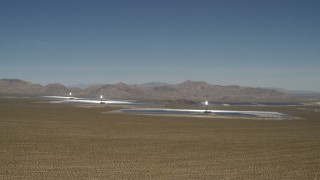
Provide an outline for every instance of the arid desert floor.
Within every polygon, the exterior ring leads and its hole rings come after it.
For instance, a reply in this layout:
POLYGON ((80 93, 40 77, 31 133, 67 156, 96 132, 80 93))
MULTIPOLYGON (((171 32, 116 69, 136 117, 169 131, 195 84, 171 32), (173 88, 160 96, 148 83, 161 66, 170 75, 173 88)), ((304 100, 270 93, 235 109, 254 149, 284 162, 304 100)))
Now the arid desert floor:
POLYGON ((298 106, 282 107, 236 107, 237 110, 262 110, 279 112, 302 118, 298 120, 264 120, 242 119, 153 116, 149 116, 125 114, 102 113, 108 111, 115 110, 115 107, 101 106, 86 108, 68 104, 52 104, 32 99, 0 98, 0 179, 320 179, 320 117, 319 106, 302 107, 298 106))

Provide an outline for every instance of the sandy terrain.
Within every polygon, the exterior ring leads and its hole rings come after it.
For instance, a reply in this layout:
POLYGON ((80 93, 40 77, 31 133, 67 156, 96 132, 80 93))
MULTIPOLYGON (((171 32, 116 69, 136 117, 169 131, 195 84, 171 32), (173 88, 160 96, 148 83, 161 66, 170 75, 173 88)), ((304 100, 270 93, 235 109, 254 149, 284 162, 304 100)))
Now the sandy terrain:
POLYGON ((123 114, 100 113, 116 109, 107 107, 84 108, 66 104, 34 103, 32 99, 0 99, 0 179, 143 179, 315 179, 320 178, 320 116, 319 112, 301 110, 296 107, 254 107, 257 109, 250 109, 246 107, 237 107, 236 110, 263 110, 279 112, 304 118, 304 120, 288 121, 260 121, 241 119, 217 119, 186 117, 143 116, 123 114))

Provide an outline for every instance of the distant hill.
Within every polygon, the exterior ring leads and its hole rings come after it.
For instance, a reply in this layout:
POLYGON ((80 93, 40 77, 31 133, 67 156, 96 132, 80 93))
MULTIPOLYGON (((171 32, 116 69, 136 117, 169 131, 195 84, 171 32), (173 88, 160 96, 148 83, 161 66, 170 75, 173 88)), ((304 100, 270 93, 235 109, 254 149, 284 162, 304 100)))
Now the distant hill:
POLYGON ((37 84, 33 84, 30 82, 23 81, 18 79, 0 79, 0 94, 21 95, 67 95, 70 91, 71 90, 62 85, 57 83, 55 84, 49 84, 44 86, 37 84))
POLYGON ((232 100, 263 99, 286 99, 293 98, 293 96, 280 92, 273 90, 258 88, 245 87, 236 85, 226 86, 216 85, 212 85, 205 82, 201 82, 185 81, 183 83, 171 86, 172 88, 176 89, 176 93, 183 97, 180 98, 193 99, 198 99, 202 98, 216 100, 232 100))
POLYGON ((93 86, 100 85, 102 84, 92 83, 82 83, 78 84, 75 84, 67 86, 69 88, 76 88, 83 89, 93 86))
MULTIPOLYGON (((199 81, 186 81, 182 83, 173 85, 162 83, 149 83, 137 85, 129 85, 122 83, 98 85, 92 86, 84 89, 76 88, 68 88, 58 83, 54 84, 43 85, 35 84, 17 79, 0 79, 0 94, 21 95, 68 95, 69 92, 73 92, 74 95, 81 97, 97 97, 102 94, 104 97, 112 99, 143 99, 176 100, 182 99, 186 100, 197 101, 206 99, 211 100, 219 100, 223 101, 234 100, 284 100, 296 98, 294 95, 287 93, 265 88, 255 88, 233 85, 229 86, 213 85, 199 81)), ((178 100, 173 103, 180 103, 178 100)))
POLYGON ((264 89, 269 89, 274 90, 288 94, 295 96, 307 98, 320 98, 320 92, 307 90, 288 90, 277 88, 266 88, 264 89))
POLYGON ((49 84, 45 86, 44 86, 37 84, 33 84, 30 82, 23 81, 18 79, 1 79, 0 82, 0 93, 3 94, 18 94, 33 95, 50 94, 55 95, 62 94, 66 94, 68 90, 67 88, 60 84, 49 84))
POLYGON ((136 86, 146 87, 153 88, 158 87, 170 85, 168 83, 160 82, 150 82, 148 83, 139 84, 136 86))

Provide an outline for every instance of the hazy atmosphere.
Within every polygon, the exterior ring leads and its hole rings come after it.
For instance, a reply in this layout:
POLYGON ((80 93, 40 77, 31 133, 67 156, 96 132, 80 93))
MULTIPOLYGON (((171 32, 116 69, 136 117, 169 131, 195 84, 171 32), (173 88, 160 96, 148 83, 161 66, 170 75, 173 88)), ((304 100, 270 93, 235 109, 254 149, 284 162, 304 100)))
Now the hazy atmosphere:
POLYGON ((309 0, 115 0, 0 0, 0 179, 197 179, 284 179, 297 180, 305 179, 320 180, 320 172, 320 1, 309 0))
POLYGON ((320 91, 320 20, 320 1, 297 1, 291 0, 273 1, 235 0, 223 1, 206 0, 198 1, 185 0, 133 1, 91 1, 77 0, 33 1, 0 1, 0 78, 17 78, 43 84, 57 82, 67 85, 83 83, 113 83, 122 82, 131 84, 158 81, 173 83, 181 82, 187 80, 197 80, 206 81, 212 84, 228 85, 232 84, 255 87, 275 87, 279 88, 320 91))

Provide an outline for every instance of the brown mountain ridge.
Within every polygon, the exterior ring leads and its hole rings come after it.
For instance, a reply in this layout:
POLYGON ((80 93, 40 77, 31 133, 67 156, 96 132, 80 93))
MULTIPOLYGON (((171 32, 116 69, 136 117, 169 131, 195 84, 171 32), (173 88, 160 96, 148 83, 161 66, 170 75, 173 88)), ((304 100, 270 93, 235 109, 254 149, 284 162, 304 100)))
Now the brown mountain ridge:
POLYGON ((17 79, 0 79, 0 94, 5 95, 29 95, 33 96, 46 95, 68 95, 70 91, 76 96, 83 97, 97 97, 102 94, 105 97, 119 99, 155 99, 159 100, 170 99, 174 100, 178 99, 195 100, 200 100, 204 99, 213 100, 286 100, 294 98, 292 95, 275 90, 260 88, 256 88, 233 85, 228 86, 212 85, 202 81, 191 81, 189 80, 179 84, 172 85, 168 84, 164 84, 159 86, 130 85, 122 83, 98 85, 89 87, 85 89, 73 88, 68 88, 63 85, 58 83, 45 85, 35 84, 17 79))

